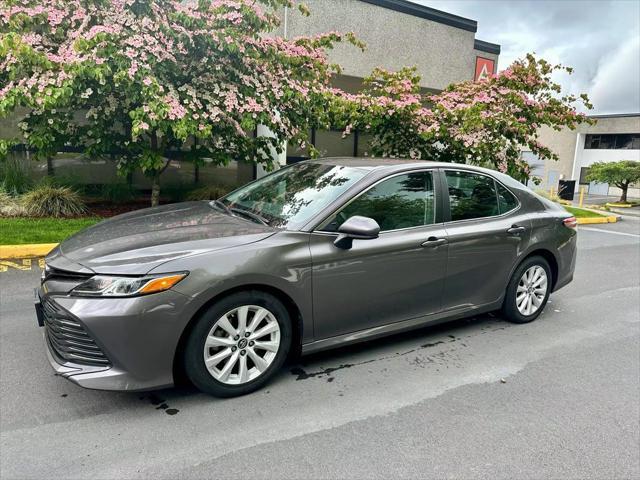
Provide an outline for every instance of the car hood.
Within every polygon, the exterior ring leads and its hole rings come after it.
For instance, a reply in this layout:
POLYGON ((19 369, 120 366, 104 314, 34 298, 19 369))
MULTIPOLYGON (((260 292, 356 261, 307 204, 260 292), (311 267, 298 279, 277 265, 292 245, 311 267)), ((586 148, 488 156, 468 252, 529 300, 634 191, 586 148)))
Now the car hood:
POLYGON ((121 274, 143 274, 165 262, 182 257, 259 241, 273 234, 277 230, 213 209, 207 201, 175 204, 141 210, 117 216, 99 223, 80 232, 66 240, 47 256, 47 263, 52 267, 70 271, 121 274))

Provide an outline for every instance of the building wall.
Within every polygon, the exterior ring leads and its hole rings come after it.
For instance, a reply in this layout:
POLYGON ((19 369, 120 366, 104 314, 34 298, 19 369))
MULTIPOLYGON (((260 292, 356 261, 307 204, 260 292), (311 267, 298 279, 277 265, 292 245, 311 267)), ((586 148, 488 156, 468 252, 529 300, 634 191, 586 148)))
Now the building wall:
MULTIPOLYGON (((473 79, 476 54, 497 61, 498 55, 474 50, 475 32, 448 25, 359 0, 306 0, 311 16, 305 17, 294 9, 288 9, 286 28, 288 38, 304 35, 313 35, 329 31, 352 32, 368 46, 364 52, 353 46, 346 44, 339 45, 330 52, 330 60, 341 65, 345 75, 360 78, 367 76, 377 65, 392 70, 397 70, 405 66, 417 66, 418 72, 422 77, 422 87, 441 91, 451 83, 473 79)), ((276 34, 284 35, 284 21, 276 34)))
MULTIPOLYGON (((583 124, 573 131, 566 128, 556 131, 546 127, 541 128, 539 132, 539 141, 553 150, 560 158, 558 162, 550 161, 545 161, 543 181, 541 187, 547 189, 552 187, 557 189, 557 179, 563 177, 569 180, 577 180, 576 189, 578 189, 581 167, 587 167, 595 162, 602 161, 606 162, 624 160, 640 161, 640 150, 590 149, 585 149, 585 135, 590 134, 609 134, 640 133, 640 114, 632 114, 628 115, 594 116, 592 118, 596 121, 595 125, 583 124)), ((606 194, 607 188, 602 186, 590 185, 591 192, 606 194)), ((619 190, 613 187, 608 189, 609 195, 619 195, 619 190)), ((629 192, 636 198, 640 193, 637 188, 629 192)))

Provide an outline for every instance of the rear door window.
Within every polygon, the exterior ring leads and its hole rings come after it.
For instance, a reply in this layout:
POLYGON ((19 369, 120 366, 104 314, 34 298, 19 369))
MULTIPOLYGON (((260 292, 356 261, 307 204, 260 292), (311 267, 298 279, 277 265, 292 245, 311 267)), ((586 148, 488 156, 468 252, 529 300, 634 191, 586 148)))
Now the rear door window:
POLYGON ((498 199, 500 214, 508 213, 518 207, 518 201, 514 195, 506 188, 502 185, 500 183, 496 182, 497 187, 498 199))
POLYGON ((449 194, 451 219, 453 221, 487 217, 498 215, 500 212, 496 190, 495 181, 490 177, 472 172, 460 171, 452 171, 448 170, 445 173, 449 194))

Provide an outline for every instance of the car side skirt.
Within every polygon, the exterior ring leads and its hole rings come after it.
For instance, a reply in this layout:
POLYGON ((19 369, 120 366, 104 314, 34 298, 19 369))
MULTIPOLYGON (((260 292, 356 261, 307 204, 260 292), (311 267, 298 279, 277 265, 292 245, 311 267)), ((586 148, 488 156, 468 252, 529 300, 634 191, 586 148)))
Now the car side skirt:
POLYGON ((408 331, 422 327, 435 325, 496 310, 502 307, 502 298, 499 301, 470 308, 467 307, 414 318, 402 321, 375 327, 315 341, 302 345, 302 355, 306 355, 322 351, 345 346, 378 338, 408 331))

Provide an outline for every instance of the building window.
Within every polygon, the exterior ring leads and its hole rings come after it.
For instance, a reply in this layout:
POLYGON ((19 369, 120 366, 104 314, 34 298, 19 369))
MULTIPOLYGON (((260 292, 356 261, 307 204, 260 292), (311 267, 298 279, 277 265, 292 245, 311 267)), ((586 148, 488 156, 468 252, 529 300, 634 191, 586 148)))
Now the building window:
POLYGON ((587 180, 587 176, 589 173, 589 168, 587 167, 581 167, 580 171, 579 184, 583 185, 591 183, 587 180))
POLYGON ((585 149, 640 149, 640 134, 587 134, 585 137, 585 149))

